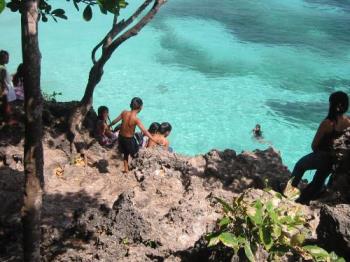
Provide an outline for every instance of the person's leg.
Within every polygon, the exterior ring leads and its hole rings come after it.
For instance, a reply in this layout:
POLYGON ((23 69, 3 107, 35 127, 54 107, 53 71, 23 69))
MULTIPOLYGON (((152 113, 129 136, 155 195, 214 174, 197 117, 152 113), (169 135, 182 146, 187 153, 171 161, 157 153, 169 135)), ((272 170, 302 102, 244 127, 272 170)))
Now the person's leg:
POLYGON ((319 162, 317 168, 317 170, 312 180, 302 192, 298 200, 297 201, 301 203, 306 203, 315 198, 318 193, 322 190, 322 188, 325 184, 327 177, 331 174, 332 170, 332 162, 330 154, 326 152, 323 152, 319 154, 319 162))
POLYGON ((128 161, 129 155, 128 154, 124 154, 124 161, 123 159, 124 168, 123 172, 126 173, 130 172, 129 171, 128 161))
POLYGON ((293 179, 291 183, 293 187, 297 187, 301 180, 305 172, 305 171, 310 170, 318 169, 322 163, 322 158, 323 152, 313 152, 307 155, 306 155, 299 160, 296 164, 293 170, 291 175, 293 179))
POLYGON ((331 165, 330 167, 327 171, 327 169, 321 170, 317 170, 313 178, 312 182, 308 184, 306 188, 302 191, 299 197, 296 201, 300 203, 305 204, 314 199, 317 195, 322 189, 325 184, 326 179, 329 175, 331 172, 331 165))

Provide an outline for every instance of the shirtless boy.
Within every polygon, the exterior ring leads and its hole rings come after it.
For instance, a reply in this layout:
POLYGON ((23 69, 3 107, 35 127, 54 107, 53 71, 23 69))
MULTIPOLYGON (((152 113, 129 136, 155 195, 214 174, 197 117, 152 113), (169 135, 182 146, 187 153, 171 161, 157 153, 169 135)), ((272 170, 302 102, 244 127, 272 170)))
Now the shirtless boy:
POLYGON ((148 136, 150 140, 157 143, 149 132, 145 128, 141 121, 137 118, 137 114, 142 110, 143 104, 142 99, 136 97, 131 100, 130 106, 131 110, 129 111, 124 110, 116 119, 111 122, 110 126, 112 126, 122 120, 122 122, 118 138, 119 149, 124 156, 124 171, 126 174, 129 170, 128 161, 130 156, 135 157, 139 150, 139 146, 134 136, 136 125, 140 128, 144 135, 148 136))

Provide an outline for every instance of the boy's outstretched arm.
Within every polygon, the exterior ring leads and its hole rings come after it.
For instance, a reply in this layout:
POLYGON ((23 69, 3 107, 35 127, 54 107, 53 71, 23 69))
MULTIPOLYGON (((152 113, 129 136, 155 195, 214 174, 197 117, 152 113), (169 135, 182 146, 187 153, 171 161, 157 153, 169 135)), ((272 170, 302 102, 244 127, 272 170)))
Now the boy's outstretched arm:
POLYGON ((144 126, 140 120, 138 119, 137 118, 136 123, 137 125, 145 136, 149 137, 149 139, 156 143, 157 144, 158 144, 156 140, 153 137, 144 126))
POLYGON ((122 117, 122 115, 124 112, 125 111, 121 112, 121 114, 115 119, 110 123, 109 127, 113 127, 112 126, 120 121, 121 121, 122 117))

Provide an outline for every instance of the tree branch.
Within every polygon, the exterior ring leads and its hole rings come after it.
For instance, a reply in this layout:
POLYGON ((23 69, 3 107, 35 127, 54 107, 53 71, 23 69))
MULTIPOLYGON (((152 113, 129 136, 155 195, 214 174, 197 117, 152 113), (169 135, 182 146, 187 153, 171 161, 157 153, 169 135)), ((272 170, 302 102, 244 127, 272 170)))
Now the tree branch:
POLYGON ((102 45, 104 49, 108 48, 111 43, 116 36, 125 29, 132 23, 133 23, 136 18, 146 9, 153 0, 145 0, 142 5, 138 6, 140 7, 128 18, 129 19, 123 20, 117 23, 117 15, 114 16, 112 28, 111 29, 101 41, 96 45, 92 51, 91 57, 94 64, 96 63, 96 53, 98 49, 99 49, 102 45))
MULTIPOLYGON (((137 23, 135 25, 125 32, 111 43, 106 50, 107 54, 107 56, 109 56, 114 52, 116 48, 122 44, 125 41, 131 37, 132 37, 138 34, 143 27, 149 22, 150 22, 157 13, 162 5, 167 1, 165 0, 154 0, 154 4, 150 11, 137 23)), ((150 0, 146 0, 145 3, 149 1, 150 0)))

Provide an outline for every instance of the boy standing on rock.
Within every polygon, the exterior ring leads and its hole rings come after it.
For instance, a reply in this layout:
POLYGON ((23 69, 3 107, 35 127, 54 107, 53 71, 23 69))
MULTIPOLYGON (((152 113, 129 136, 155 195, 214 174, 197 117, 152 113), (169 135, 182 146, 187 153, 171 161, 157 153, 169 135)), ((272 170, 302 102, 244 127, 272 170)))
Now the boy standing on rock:
POLYGON ((134 136, 135 134, 135 129, 137 125, 141 130, 145 136, 149 137, 150 140, 156 142, 153 137, 145 128, 141 121, 137 118, 137 114, 141 111, 143 107, 143 103, 141 99, 136 97, 131 100, 130 106, 131 110, 129 111, 124 110, 116 119, 111 122, 110 126, 112 126, 122 120, 122 122, 118 138, 119 151, 123 154, 124 160, 124 171, 126 174, 129 170, 128 159, 129 161, 129 156, 135 157, 139 150, 139 146, 134 136))

